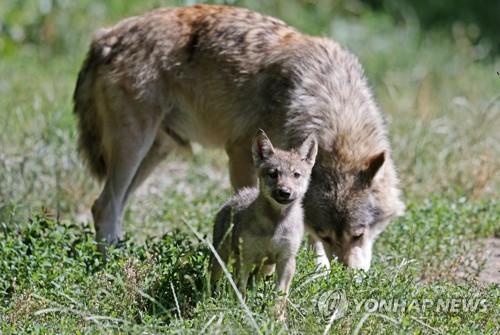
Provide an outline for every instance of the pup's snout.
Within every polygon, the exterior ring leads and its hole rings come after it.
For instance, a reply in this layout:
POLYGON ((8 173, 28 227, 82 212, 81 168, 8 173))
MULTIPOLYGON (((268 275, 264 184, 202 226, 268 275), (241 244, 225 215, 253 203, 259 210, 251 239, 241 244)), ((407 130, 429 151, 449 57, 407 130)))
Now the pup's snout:
POLYGON ((290 189, 288 188, 280 188, 276 190, 275 191, 273 195, 273 196, 276 201, 282 204, 286 204, 290 203, 293 199, 292 198, 292 193, 290 189))
POLYGON ((283 188, 282 189, 278 189, 277 193, 280 198, 285 199, 289 199, 291 195, 291 191, 289 189, 283 188))

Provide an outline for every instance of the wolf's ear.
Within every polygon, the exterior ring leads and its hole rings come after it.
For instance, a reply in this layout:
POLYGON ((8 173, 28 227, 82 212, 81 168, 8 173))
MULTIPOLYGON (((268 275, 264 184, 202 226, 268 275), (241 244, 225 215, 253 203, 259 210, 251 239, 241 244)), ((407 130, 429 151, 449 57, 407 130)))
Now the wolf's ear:
POLYGON ((318 144, 316 139, 314 135, 309 135, 300 147, 299 146, 298 152, 301 157, 301 159, 307 161, 309 164, 314 165, 318 150, 318 144))
POLYGON ((362 182, 368 185, 370 185, 373 179, 385 161, 385 151, 383 151, 379 153, 370 157, 366 162, 365 167, 361 172, 361 178, 362 182))
POLYGON ((255 165, 258 166, 268 159, 274 154, 274 150, 273 146, 271 142, 263 130, 259 129, 257 133, 254 138, 252 148, 252 154, 255 165))

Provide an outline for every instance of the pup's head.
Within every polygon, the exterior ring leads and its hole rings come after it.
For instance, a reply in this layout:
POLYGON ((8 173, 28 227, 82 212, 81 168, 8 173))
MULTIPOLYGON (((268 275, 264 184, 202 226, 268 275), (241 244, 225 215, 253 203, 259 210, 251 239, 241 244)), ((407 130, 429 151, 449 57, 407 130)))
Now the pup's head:
POLYGON ((297 200, 302 199, 307 190, 310 178, 311 170, 314 165, 318 149, 316 140, 311 136, 306 139, 301 146, 290 151, 284 151, 279 149, 275 149, 263 130, 259 130, 254 139, 252 147, 252 153, 259 180, 260 192, 271 201, 278 205, 285 206, 290 204, 297 200))
POLYGON ((404 207, 403 203, 399 200, 399 192, 396 187, 397 181, 393 167, 384 150, 369 157, 356 168, 343 169, 341 163, 330 155, 321 155, 313 170, 310 186, 304 201, 307 222, 312 234, 322 241, 327 255, 331 259, 334 255, 343 263, 350 267, 368 270, 370 266, 372 255, 372 247, 376 238, 384 229, 392 218, 402 214, 404 207))

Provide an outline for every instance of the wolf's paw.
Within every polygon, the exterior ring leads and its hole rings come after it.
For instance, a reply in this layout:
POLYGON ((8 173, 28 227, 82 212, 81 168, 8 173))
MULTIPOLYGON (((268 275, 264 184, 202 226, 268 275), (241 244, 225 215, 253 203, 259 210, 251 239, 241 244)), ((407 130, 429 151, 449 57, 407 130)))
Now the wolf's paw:
POLYGON ((323 271, 329 271, 330 269, 330 263, 328 259, 325 255, 321 255, 316 257, 316 261, 315 262, 318 270, 323 271))

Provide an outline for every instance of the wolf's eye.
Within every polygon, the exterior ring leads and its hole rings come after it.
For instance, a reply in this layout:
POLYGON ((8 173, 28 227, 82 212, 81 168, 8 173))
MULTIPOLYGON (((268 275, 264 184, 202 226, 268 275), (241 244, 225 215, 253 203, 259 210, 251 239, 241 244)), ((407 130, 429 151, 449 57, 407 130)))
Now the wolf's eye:
POLYGON ((360 240, 363 236, 363 233, 356 235, 354 235, 351 237, 352 241, 356 241, 360 240))
POLYGON ((294 172, 293 175, 295 178, 300 178, 301 176, 302 175, 298 172, 294 172))
POLYGON ((268 172, 268 176, 272 179, 276 179, 278 175, 278 174, 277 170, 269 170, 268 172))
POLYGON ((325 236, 320 238, 322 239, 322 240, 328 244, 331 244, 329 245, 333 244, 333 239, 329 236, 325 236))

